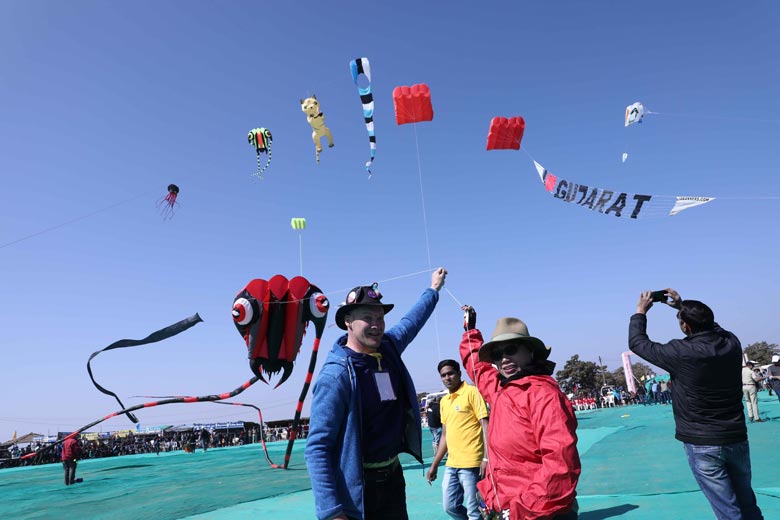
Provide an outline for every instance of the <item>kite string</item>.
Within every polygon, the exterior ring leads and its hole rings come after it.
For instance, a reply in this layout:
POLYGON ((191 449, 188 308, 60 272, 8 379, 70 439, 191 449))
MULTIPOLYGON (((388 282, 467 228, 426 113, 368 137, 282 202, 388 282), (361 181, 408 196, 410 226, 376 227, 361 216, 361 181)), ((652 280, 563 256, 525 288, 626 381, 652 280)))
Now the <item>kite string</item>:
POLYGON ((701 119, 735 120, 774 123, 780 122, 780 120, 734 116, 730 116, 718 114, 710 114, 710 115, 690 113, 676 113, 660 112, 645 110, 645 114, 656 115, 679 117, 687 117, 701 119))
POLYGON ((462 308, 464 306, 463 305, 454 295, 449 289, 450 288, 445 287, 445 291, 448 293, 458 306, 458 308, 462 308))
MULTIPOLYGON (((377 283, 383 283, 405 278, 415 276, 426 273, 429 273, 433 271, 433 268, 397 276, 382 280, 377 281, 377 283)), ((352 289, 352 287, 348 288, 328 291, 324 295, 329 295, 346 292, 352 289)))
POLYGON ((521 147, 521 149, 533 162, 537 162, 535 159, 525 147, 521 147))
MULTIPOLYGON (((429 269, 433 271, 432 266, 426 207, 422 177, 422 172, 421 163, 419 142, 416 123, 413 123, 415 140, 419 182, 421 198, 421 202, 426 248, 428 264, 429 269)), ((434 324, 436 339, 437 351, 438 359, 441 359, 441 348, 437 313, 434 313, 434 324)))
MULTIPOLYGON (((377 281, 376 283, 383 283, 387 282, 419 275, 425 273, 429 273, 433 271, 433 269, 426 269, 419 271, 415 272, 396 276, 386 279, 377 281)), ((344 293, 352 289, 352 287, 348 288, 328 291, 321 293, 326 296, 330 296, 336 294, 344 293)), ((280 305, 296 303, 303 301, 309 298, 301 298, 299 299, 295 299, 284 301, 280 301, 274 303, 280 305)))
POLYGON ((303 233, 299 232, 299 260, 300 272, 300 276, 303 276, 302 261, 302 234, 303 233))
POLYGON ((0 244, 0 249, 7 247, 26 240, 63 227, 70 224, 83 220, 100 213, 138 199, 150 193, 149 190, 145 192, 121 201, 69 220, 23 237, 11 241, 6 243, 0 244))
POLYGON ((422 212, 426 246, 428 265, 428 267, 432 270, 431 256, 429 238, 427 218, 423 186, 420 153, 418 137, 415 122, 414 127, 415 140, 417 156, 418 175, 421 197, 422 212))

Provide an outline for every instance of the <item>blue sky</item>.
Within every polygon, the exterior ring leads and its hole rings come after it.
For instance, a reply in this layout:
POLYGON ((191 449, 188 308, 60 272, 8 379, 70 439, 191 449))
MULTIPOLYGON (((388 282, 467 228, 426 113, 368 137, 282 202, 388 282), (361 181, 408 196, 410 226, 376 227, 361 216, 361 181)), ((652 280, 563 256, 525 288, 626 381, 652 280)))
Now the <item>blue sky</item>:
MULTIPOLYGON (((670 287, 713 306, 717 320, 747 343, 778 340, 777 212, 780 192, 777 168, 779 7, 770 0, 737 4, 698 2, 344 2, 329 7, 321 2, 35 2, 0 4, 0 180, 0 246, 119 203, 88 218, 0 248, 0 346, 5 370, 0 381, 0 441, 14 433, 69 431, 116 409, 116 402, 93 388, 84 366, 89 355, 120 338, 138 338, 199 311, 206 322, 164 343, 105 353, 92 362, 96 380, 121 395, 201 395, 231 390, 251 376, 243 343, 229 316, 234 295, 252 278, 299 274, 299 240, 289 218, 307 217, 303 240, 303 274, 329 294, 334 307, 352 286, 379 281, 386 300, 398 306, 387 318, 391 325, 431 282, 426 269, 444 264, 451 274, 436 314, 404 356, 420 391, 440 389, 435 363, 457 355, 461 318, 456 300, 476 306, 486 336, 500 316, 518 315, 551 347, 559 368, 573 354, 618 368, 639 291, 670 287), (524 149, 556 175, 586 184, 641 194, 716 196, 719 200, 672 217, 634 221, 603 216, 552 198, 543 189, 529 157, 521 151, 484 151, 489 122, 494 115, 525 117, 524 149), (372 64, 377 146, 374 175, 369 181, 362 167, 370 154, 359 99, 348 68, 350 59, 366 55, 372 64), (430 85, 435 115, 433 122, 395 126, 392 88, 419 83, 430 85), (315 93, 336 140, 318 165, 299 99, 315 93), (256 160, 245 133, 258 125, 273 130, 273 161, 262 182, 251 178, 256 160), (180 185, 180 207, 173 220, 163 221, 154 206, 170 182, 180 185), (623 125, 624 107, 636 100, 658 113, 627 129, 623 125), (429 239, 423 224, 423 199, 429 239)), ((257 384, 238 399, 262 406, 267 419, 291 418, 310 352, 312 329, 291 379, 277 390, 257 384)), ((142 426, 200 421, 254 419, 244 410, 203 404, 160 407, 139 412, 142 426)), ((664 341, 680 335, 671 309, 651 310, 650 337, 664 341)), ((341 331, 327 327, 319 363, 341 331)), ((124 417, 102 424, 105 430, 130 426, 124 417)))

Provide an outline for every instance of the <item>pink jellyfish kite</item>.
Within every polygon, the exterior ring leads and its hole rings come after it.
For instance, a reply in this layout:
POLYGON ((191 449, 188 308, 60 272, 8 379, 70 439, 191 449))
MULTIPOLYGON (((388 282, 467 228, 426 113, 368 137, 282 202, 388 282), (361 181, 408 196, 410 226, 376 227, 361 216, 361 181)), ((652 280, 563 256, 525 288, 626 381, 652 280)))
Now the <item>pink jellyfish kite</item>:
POLYGON ((158 207, 163 218, 164 219, 170 219, 173 217, 175 206, 178 206, 177 197, 179 193, 179 187, 173 183, 168 186, 168 194, 158 202, 158 207))

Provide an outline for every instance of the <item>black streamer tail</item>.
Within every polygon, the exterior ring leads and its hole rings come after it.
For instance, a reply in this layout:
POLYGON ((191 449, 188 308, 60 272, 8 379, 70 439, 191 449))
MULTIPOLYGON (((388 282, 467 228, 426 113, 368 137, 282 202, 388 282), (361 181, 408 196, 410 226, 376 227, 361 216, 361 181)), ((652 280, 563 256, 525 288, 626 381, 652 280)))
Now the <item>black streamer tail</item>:
POLYGON ((201 317, 197 314, 152 333, 145 338, 140 340, 127 339, 119 340, 104 348, 91 354, 87 363, 87 368, 90 378, 95 386, 100 392, 114 397, 122 409, 124 414, 134 423, 138 423, 138 419, 129 411, 137 409, 136 407, 127 408, 115 393, 105 388, 96 382, 91 369, 91 360, 101 353, 110 350, 138 346, 158 342, 176 335, 203 321, 201 317))
POLYGON ((63 439, 21 458, 23 459, 42 454, 63 443, 66 439, 75 437, 87 430, 111 418, 121 415, 128 415, 129 412, 161 405, 181 403, 208 402, 213 402, 231 398, 241 393, 259 380, 259 377, 255 376, 237 388, 229 392, 200 396, 180 396, 162 400, 143 403, 111 413, 83 427, 72 433, 63 439))

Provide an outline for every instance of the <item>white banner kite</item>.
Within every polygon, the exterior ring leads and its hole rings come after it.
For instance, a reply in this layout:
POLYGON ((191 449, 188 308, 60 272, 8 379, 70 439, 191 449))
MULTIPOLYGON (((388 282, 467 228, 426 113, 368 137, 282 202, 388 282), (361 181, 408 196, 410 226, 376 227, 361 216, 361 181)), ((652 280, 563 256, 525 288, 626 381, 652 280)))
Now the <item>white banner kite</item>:
POLYGON ((646 216, 674 215, 686 209, 707 203, 716 199, 712 197, 684 196, 657 196, 620 192, 579 184, 559 178, 534 161, 535 166, 546 190, 556 198, 571 203, 579 205, 606 215, 635 219, 646 216))

